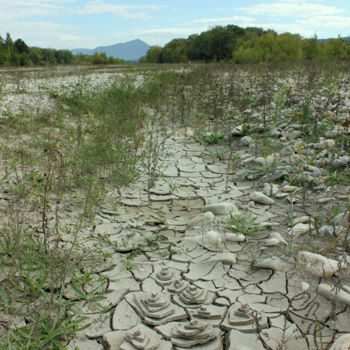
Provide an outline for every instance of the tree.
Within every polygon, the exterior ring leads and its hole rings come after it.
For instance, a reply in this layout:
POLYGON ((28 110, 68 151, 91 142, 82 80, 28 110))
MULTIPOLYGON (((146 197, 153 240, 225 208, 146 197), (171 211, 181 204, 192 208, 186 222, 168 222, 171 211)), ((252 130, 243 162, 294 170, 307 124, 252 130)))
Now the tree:
POLYGON ((322 52, 321 47, 317 39, 317 38, 316 34, 313 38, 304 39, 302 43, 303 57, 304 58, 308 60, 313 60, 318 59, 322 57, 322 52))
POLYGON ((163 49, 159 46, 153 46, 147 51, 146 55, 140 58, 139 62, 142 63, 148 62, 149 63, 161 63, 163 62, 163 58, 162 53, 163 49))
POLYGON ((22 39, 17 39, 14 43, 14 48, 19 54, 28 53, 29 53, 29 48, 22 39))
POLYGON ((345 57, 346 49, 346 45, 343 39, 339 37, 336 39, 330 39, 323 43, 323 48, 325 55, 326 58, 331 59, 341 59, 345 57))
POLYGON ((175 39, 166 44, 162 51, 162 54, 163 62, 172 63, 183 63, 188 61, 187 52, 187 40, 185 39, 175 39))

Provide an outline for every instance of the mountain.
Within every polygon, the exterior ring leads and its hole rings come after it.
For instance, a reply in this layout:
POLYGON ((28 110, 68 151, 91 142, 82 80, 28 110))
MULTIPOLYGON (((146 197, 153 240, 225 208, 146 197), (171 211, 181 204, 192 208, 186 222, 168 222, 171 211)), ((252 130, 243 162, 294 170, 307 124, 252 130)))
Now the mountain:
POLYGON ((109 46, 105 46, 97 47, 94 49, 72 49, 71 52, 76 55, 78 54, 91 55, 95 53, 100 53, 105 52, 108 57, 113 56, 111 57, 122 59, 128 61, 137 61, 141 57, 145 55, 150 47, 147 43, 139 39, 134 40, 123 43, 119 43, 109 46))

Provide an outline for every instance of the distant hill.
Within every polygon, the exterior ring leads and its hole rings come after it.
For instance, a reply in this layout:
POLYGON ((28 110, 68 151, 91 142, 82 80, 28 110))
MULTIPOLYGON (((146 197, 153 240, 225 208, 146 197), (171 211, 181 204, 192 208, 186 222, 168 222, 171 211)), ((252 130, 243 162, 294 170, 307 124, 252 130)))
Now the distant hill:
POLYGON ((150 47, 147 43, 139 39, 134 40, 123 43, 119 43, 109 46, 105 46, 97 47, 94 49, 72 49, 71 52, 76 55, 78 54, 91 55, 95 53, 100 53, 105 52, 108 57, 113 56, 111 57, 122 59, 128 61, 138 61, 139 58, 145 55, 150 47))

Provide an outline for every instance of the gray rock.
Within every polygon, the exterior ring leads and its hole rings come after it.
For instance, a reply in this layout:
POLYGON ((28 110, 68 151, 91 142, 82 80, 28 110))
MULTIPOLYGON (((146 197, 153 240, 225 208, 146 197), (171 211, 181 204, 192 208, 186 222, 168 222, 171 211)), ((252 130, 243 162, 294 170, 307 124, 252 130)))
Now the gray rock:
POLYGON ((318 286, 317 292, 321 295, 332 301, 334 300, 341 303, 346 305, 350 305, 350 293, 348 293, 343 290, 329 284, 323 283, 322 283, 318 286))
POLYGON ((215 221, 215 215, 210 211, 207 212, 199 214, 195 217, 186 223, 188 227, 195 226, 199 226, 208 225, 215 221))
POLYGON ((257 262, 256 267, 261 268, 267 269, 271 269, 277 271, 282 271, 286 269, 286 265, 280 258, 273 256, 274 257, 269 257, 257 262))
POLYGON ((239 142, 241 146, 249 146, 251 142, 251 140, 252 140, 250 136, 245 136, 241 138, 240 142, 239 142))
POLYGON ((340 336, 329 349, 330 350, 346 350, 350 349, 350 334, 344 334, 340 336))
POLYGON ((350 160, 350 157, 348 156, 343 156, 336 159, 332 162, 332 166, 336 168, 341 168, 345 167, 349 164, 350 160))
POLYGON ((260 192, 253 192, 248 196, 255 202, 261 204, 271 205, 274 204, 274 200, 264 194, 260 192))
POLYGON ((224 215, 232 213, 239 213, 239 211, 236 205, 232 203, 228 202, 223 202, 219 203, 216 203, 205 205, 203 209, 203 212, 207 212, 209 211, 213 213, 215 215, 224 215))
POLYGON ((340 270, 340 268, 344 267, 344 264, 336 260, 329 259, 321 255, 305 251, 300 251, 297 256, 297 261, 301 266, 304 270, 308 271, 314 275, 319 277, 323 277, 323 278, 332 276, 340 270))

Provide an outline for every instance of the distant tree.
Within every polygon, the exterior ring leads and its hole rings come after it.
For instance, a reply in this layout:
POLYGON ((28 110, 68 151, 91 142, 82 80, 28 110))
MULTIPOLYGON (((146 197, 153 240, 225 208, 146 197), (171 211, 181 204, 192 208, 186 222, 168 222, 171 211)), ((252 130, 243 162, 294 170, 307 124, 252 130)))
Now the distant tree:
POLYGON ((289 61, 297 61, 301 60, 303 51, 302 50, 302 40, 300 35, 288 33, 284 33, 276 37, 279 48, 279 52, 276 60, 280 62, 289 61))
POLYGON ((141 57, 139 61, 141 63, 146 63, 144 62, 151 63, 162 63, 163 61, 163 49, 159 46, 153 46, 151 47, 150 47, 145 56, 141 57))
POLYGON ((162 56, 163 62, 172 63, 183 63, 188 61, 187 52, 187 40, 185 39, 175 39, 166 44, 162 51, 162 56))
POLYGON ((22 39, 17 39, 14 43, 14 48, 19 54, 28 53, 29 53, 29 48, 22 39))
POLYGON ((303 40, 302 44, 303 58, 309 60, 314 60, 322 58, 322 52, 321 47, 317 39, 317 38, 316 34, 313 38, 308 38, 303 40))
POLYGON ((341 59, 345 57, 346 50, 346 46, 345 42, 342 38, 338 37, 337 39, 330 39, 323 43, 323 50, 326 58, 331 59, 341 59))

